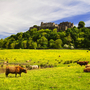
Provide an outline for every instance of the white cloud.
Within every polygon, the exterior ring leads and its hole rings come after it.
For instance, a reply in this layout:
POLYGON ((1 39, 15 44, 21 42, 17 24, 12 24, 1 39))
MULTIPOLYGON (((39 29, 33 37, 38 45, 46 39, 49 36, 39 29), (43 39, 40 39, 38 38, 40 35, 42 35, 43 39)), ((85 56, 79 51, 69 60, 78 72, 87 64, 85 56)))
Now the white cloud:
POLYGON ((12 33, 22 32, 29 29, 29 27, 33 26, 35 24, 40 25, 41 21, 46 22, 48 22, 64 18, 73 16, 83 14, 89 12, 90 12, 90 2, 89 0, 85 1, 87 0, 67 0, 69 1, 65 0, 0 0, 0 34, 5 35, 5 31, 9 36, 11 32, 12 33))
POLYGON ((85 22, 85 25, 86 27, 90 26, 90 20, 89 20, 85 22))

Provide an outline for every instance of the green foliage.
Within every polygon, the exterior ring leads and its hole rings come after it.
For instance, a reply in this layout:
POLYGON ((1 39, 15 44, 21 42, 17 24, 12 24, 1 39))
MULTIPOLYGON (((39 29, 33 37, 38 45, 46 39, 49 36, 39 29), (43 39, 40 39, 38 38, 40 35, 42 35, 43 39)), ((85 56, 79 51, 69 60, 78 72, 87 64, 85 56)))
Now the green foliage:
POLYGON ((32 42, 32 48, 35 49, 37 48, 37 42, 32 42))
POLYGON ((24 50, 25 49, 27 48, 27 40, 24 40, 23 43, 24 50))
POLYGON ((19 32, 21 33, 17 33, 17 37, 19 41, 21 38, 22 40, 23 32, 19 32))
POLYGON ((3 39, 1 39, 0 42, 0 48, 2 48, 3 44, 3 39))
POLYGON ((34 28, 30 30, 30 35, 36 34, 37 32, 37 28, 34 28))
POLYGON ((67 43, 70 44, 72 40, 70 33, 67 37, 67 43))
POLYGON ((84 21, 80 21, 78 24, 78 27, 79 29, 85 27, 85 25, 84 21))
POLYGON ((62 40, 61 39, 57 39, 55 42, 55 48, 59 49, 62 48, 62 40))
POLYGON ((57 28, 55 28, 54 27, 53 32, 57 33, 57 28))
POLYGON ((28 49, 32 48, 32 43, 33 41, 31 37, 29 37, 29 40, 27 42, 28 46, 27 47, 28 49))
POLYGON ((49 44, 49 48, 54 48, 54 43, 55 43, 53 39, 50 39, 49 44))
POLYGON ((37 25, 32 26, 35 27, 37 27, 37 25))
POLYGON ((31 49, 35 48, 33 49, 39 48, 37 49, 43 48, 41 49, 50 48, 56 49, 55 48, 59 49, 60 48, 64 48, 61 46, 64 46, 64 44, 69 44, 67 45, 71 46, 70 43, 72 43, 75 48, 90 48, 90 29, 89 29, 85 27, 84 28, 85 24, 83 21, 80 21, 78 25, 79 28, 78 28, 74 26, 73 28, 69 28, 65 31, 63 31, 57 32, 57 28, 48 29, 48 28, 43 29, 37 28, 39 26, 34 25, 34 28, 30 30, 23 33, 23 32, 18 33, 15 35, 11 35, 11 36, 4 39, 0 39, 0 48, 13 49, 17 49, 21 48, 26 49, 31 49))
POLYGON ((37 40, 37 44, 41 45, 41 48, 47 48, 48 42, 47 38, 44 37, 46 36, 42 36, 41 38, 37 40))
POLYGON ((21 64, 18 65, 24 68, 25 67, 21 64))
POLYGON ((10 44, 10 48, 13 49, 15 48, 15 42, 13 42, 10 44))

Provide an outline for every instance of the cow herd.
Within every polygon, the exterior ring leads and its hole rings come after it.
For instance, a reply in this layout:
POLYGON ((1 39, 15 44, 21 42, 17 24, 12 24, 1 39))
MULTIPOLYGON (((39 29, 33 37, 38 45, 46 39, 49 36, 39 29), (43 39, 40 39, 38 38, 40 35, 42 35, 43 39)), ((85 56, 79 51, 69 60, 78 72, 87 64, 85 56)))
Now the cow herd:
MULTIPOLYGON (((22 72, 27 73, 27 69, 23 68, 20 66, 7 66, 6 69, 6 73, 5 74, 7 78, 9 73, 14 74, 15 74, 15 78, 16 77, 18 73, 21 77, 21 74, 22 72)), ((30 68, 34 69, 38 69, 39 68, 38 65, 30 65, 30 68)))
MULTIPOLYGON (((5 74, 7 78, 9 73, 15 74, 15 78, 16 77, 18 73, 21 77, 21 74, 22 72, 27 73, 27 69, 23 68, 20 66, 7 66, 6 69, 6 73, 5 74)), ((82 65, 80 66, 85 65, 86 65, 84 71, 85 72, 90 72, 90 64, 88 64, 88 61, 77 61, 77 64, 82 65)), ((38 67, 38 65, 32 65, 30 66, 34 69, 37 69, 38 67)))
POLYGON ((80 66, 85 65, 86 65, 84 71, 85 72, 90 72, 90 64, 87 64, 90 62, 86 61, 78 61, 77 64, 82 65, 80 66))

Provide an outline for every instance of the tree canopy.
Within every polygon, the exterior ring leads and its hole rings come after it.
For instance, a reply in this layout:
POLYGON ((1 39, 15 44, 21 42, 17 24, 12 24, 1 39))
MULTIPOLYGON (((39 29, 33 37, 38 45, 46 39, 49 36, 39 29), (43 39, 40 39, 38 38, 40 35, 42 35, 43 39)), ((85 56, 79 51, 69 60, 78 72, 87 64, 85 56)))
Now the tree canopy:
POLYGON ((48 29, 43 29, 37 30, 37 28, 36 27, 32 29, 29 31, 17 33, 16 35, 12 35, 4 39, 0 39, 0 48, 13 49, 17 49, 21 48, 26 49, 43 49, 54 48, 58 49, 67 47, 68 45, 68 48, 73 48, 71 47, 78 48, 90 48, 90 29, 89 29, 85 27, 84 28, 85 24, 83 21, 80 21, 78 25, 78 27, 69 28, 65 31, 63 31, 57 32, 57 29, 56 28, 52 30, 47 28, 48 29))
POLYGON ((79 29, 85 27, 85 25, 84 21, 80 21, 78 24, 78 27, 79 29))

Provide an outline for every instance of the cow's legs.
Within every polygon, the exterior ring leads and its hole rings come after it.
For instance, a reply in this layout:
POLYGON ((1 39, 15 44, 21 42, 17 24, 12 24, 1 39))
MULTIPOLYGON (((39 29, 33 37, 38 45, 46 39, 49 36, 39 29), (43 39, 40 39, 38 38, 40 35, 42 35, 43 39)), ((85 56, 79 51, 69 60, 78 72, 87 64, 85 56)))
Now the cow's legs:
POLYGON ((15 75, 16 78, 17 74, 17 72, 15 75))
POLYGON ((21 78, 21 74, 20 72, 20 76, 21 78))
POLYGON ((6 73, 6 77, 8 77, 8 73, 6 73))

